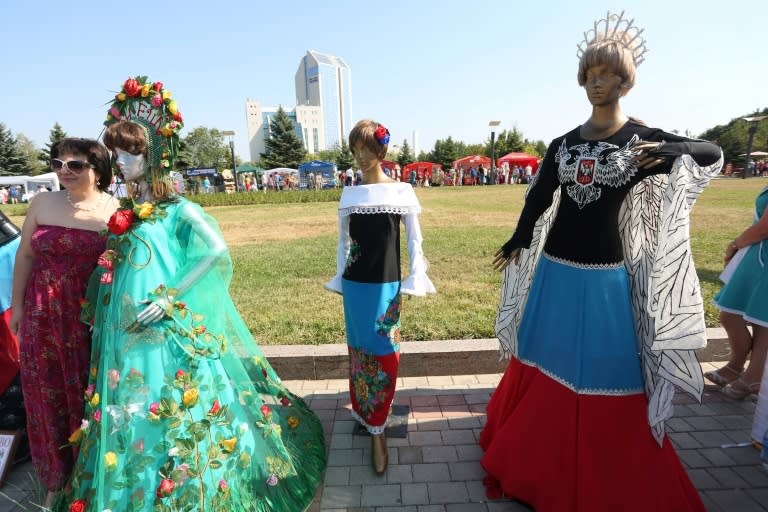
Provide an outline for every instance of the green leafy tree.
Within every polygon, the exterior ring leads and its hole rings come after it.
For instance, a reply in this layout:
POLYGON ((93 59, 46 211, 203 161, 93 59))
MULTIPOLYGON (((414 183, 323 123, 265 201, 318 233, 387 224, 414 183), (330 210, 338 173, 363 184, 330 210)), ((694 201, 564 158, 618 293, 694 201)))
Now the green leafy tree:
POLYGON ((334 161, 336 164, 338 169, 347 169, 355 167, 355 160, 353 155, 349 147, 346 142, 346 140, 342 140, 341 146, 337 148, 337 150, 334 161))
POLYGON ((748 117, 768 115, 768 108, 733 119, 726 125, 718 125, 702 133, 699 138, 711 141, 719 145, 723 150, 725 163, 732 162, 736 166, 744 167, 746 160, 746 154, 749 136, 749 129, 754 123, 757 129, 753 140, 752 151, 768 151, 768 119, 755 122, 744 121, 743 117, 748 117))
POLYGON ((450 135, 446 140, 436 140, 433 150, 427 156, 428 161, 442 165, 443 169, 450 169, 454 160, 458 159, 458 148, 456 143, 450 135))
POLYGON ((24 159, 25 166, 29 175, 37 175, 46 172, 48 162, 43 166, 38 159, 40 151, 33 141, 20 132, 16 137, 16 146, 19 153, 24 159))
POLYGON ((404 139, 399 153, 397 157, 397 162, 400 166, 402 168, 411 163, 414 162, 413 155, 406 139, 404 139))
POLYGON ((334 162, 337 156, 337 152, 336 148, 324 150, 319 151, 313 155, 314 159, 326 162, 334 162))
POLYGON ((57 121, 49 133, 49 142, 40 151, 37 158, 42 165, 46 167, 50 165, 50 150, 53 144, 54 144, 60 140, 67 137, 67 133, 62 128, 60 124, 57 121))
POLYGON ((271 120, 270 138, 266 143, 266 152, 261 154, 261 163, 263 168, 270 169, 279 167, 298 168, 299 164, 306 160, 307 152, 304 145, 295 132, 295 126, 293 122, 287 115, 281 106, 271 120))
POLYGON ((218 129, 202 127, 197 127, 188 134, 183 140, 186 146, 185 154, 185 158, 189 158, 189 167, 200 168, 210 168, 214 167, 220 169, 227 168, 231 168, 231 154, 229 146, 224 142, 224 137, 218 129))
POLYGON ((0 123, 0 176, 4 176, 25 175, 28 170, 24 156, 19 152, 16 141, 11 132, 4 123, 0 123))

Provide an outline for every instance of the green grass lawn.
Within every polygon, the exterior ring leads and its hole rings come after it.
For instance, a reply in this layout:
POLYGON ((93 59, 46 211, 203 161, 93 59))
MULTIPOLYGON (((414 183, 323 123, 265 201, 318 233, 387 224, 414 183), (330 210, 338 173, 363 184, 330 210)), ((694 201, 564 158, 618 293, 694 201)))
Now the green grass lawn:
MULTIPOLYGON (((304 344, 343 343, 345 339, 341 297, 325 290, 322 286, 334 275, 337 238, 336 202, 211 207, 206 210, 220 222, 235 262, 231 293, 243 317, 259 342, 265 344, 304 344)), ((492 254, 513 232, 523 201, 524 186, 496 186, 490 187, 417 189, 424 212, 421 217, 425 253, 431 265, 429 273, 438 291, 437 295, 421 298, 405 298, 402 309, 402 335, 405 340, 431 340, 493 337, 501 275, 491 269, 492 254)), ((692 247, 705 301, 708 326, 718 326, 718 312, 709 303, 720 286, 718 277, 726 244, 752 222, 754 197, 768 182, 762 179, 718 179, 699 198, 692 215, 692 247)), ((402 243, 404 276, 407 272, 407 253, 402 243)))

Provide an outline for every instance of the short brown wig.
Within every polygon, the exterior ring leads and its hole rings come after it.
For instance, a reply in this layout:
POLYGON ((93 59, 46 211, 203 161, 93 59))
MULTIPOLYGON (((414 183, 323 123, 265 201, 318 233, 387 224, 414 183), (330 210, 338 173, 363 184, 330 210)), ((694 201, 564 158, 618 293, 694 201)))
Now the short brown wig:
POLYGON ((63 138, 53 144, 50 150, 50 156, 52 159, 64 154, 80 155, 86 157, 89 164, 93 166, 94 171, 97 176, 97 186, 99 190, 106 191, 111 183, 112 179, 112 168, 109 153, 105 147, 96 140, 83 138, 63 138))
POLYGON ((375 132, 381 124, 369 119, 365 119, 358 122, 349 134, 349 146, 353 153, 357 145, 361 145, 371 151, 379 160, 383 160, 387 154, 388 144, 381 144, 375 136, 375 132))
POLYGON ((119 148, 135 155, 145 154, 147 147, 146 135, 144 129, 139 125, 130 121, 121 120, 108 126, 105 131, 103 137, 104 144, 112 151, 119 148))
POLYGON ((622 78, 623 86, 628 90, 635 86, 636 68, 632 52, 623 45, 615 41, 607 40, 603 40, 592 44, 585 51, 580 60, 577 78, 580 86, 584 86, 587 81, 587 73, 590 68, 603 64, 608 65, 622 78))

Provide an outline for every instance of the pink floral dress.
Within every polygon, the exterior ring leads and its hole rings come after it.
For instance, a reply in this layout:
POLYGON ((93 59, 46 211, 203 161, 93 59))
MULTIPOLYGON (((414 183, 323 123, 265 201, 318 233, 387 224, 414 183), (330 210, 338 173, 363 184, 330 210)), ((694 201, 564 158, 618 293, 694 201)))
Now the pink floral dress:
POLYGON ((38 476, 47 489, 56 490, 64 485, 72 469, 77 453, 71 448, 64 448, 72 431, 78 428, 83 416, 83 397, 88 378, 90 351, 90 339, 88 327, 79 321, 80 303, 99 255, 105 250, 106 237, 97 232, 58 226, 40 225, 32 236, 31 244, 35 254, 35 260, 26 291, 23 320, 20 333, 20 366, 32 461, 38 476))

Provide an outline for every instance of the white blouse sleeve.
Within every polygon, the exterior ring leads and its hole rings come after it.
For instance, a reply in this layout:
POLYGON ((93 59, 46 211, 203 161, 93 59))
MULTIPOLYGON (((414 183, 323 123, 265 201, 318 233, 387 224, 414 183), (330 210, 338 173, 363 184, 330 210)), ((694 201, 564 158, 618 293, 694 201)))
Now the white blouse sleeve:
POLYGON ((339 215, 339 237, 337 251, 337 270, 336 274, 325 286, 324 288, 342 295, 342 284, 341 280, 344 272, 351 244, 349 233, 349 215, 339 215))
POLYGON ((424 296, 428 293, 436 293, 436 289, 426 273, 429 265, 423 253, 422 244, 423 240, 417 213, 410 213, 403 216, 406 229, 406 234, 410 265, 409 276, 401 283, 401 293, 408 295, 420 296, 424 296))

